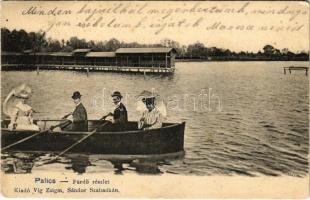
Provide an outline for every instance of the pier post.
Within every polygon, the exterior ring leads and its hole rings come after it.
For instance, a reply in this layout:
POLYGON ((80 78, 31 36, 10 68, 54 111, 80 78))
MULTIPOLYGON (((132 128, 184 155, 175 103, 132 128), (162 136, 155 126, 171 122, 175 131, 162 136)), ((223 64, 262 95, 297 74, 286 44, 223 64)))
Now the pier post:
POLYGON ((39 66, 37 66, 37 75, 39 75, 39 66))
POLYGON ((152 62, 151 63, 153 69, 154 64, 154 60, 153 55, 152 53, 152 62))
POLYGON ((89 75, 89 67, 85 68, 87 69, 87 78, 89 75))

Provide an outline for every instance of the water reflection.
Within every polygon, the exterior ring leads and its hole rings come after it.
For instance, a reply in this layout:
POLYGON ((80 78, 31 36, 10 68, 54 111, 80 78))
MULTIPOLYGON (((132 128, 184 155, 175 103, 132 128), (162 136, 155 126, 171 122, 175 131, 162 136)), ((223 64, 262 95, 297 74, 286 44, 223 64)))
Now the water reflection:
POLYGON ((1 166, 1 170, 6 173, 13 173, 17 174, 26 173, 30 173, 36 170, 43 169, 49 165, 55 165, 57 162, 57 166, 74 173, 81 174, 87 173, 90 167, 95 167, 97 172, 101 168, 111 168, 107 171, 112 171, 117 175, 121 175, 125 173, 132 172, 140 174, 154 175, 158 175, 164 173, 159 167, 171 165, 169 160, 162 159, 160 160, 142 159, 120 160, 108 160, 100 158, 98 159, 91 159, 92 155, 91 156, 85 155, 68 155, 60 158, 50 163, 45 161, 51 160, 55 157, 49 154, 12 153, 10 154, 2 154, 1 158, 2 162, 1 166), (109 165, 105 164, 104 166, 100 165, 101 162, 110 163, 109 165))
POLYGON ((116 160, 110 161, 113 165, 115 170, 115 174, 123 174, 123 172, 128 171, 134 171, 140 174, 159 174, 163 173, 159 168, 159 161, 147 160, 140 160, 136 159, 138 160, 124 161, 118 161, 116 160))
POLYGON ((69 170, 73 170, 74 172, 78 174, 82 174, 86 172, 86 169, 87 167, 92 165, 88 158, 89 157, 83 156, 78 156, 74 157, 70 157, 70 164, 71 166, 64 167, 69 170))
POLYGON ((117 160, 112 160, 110 161, 114 168, 114 173, 117 174, 123 174, 123 172, 125 169, 124 167, 123 169, 123 164, 125 163, 117 160))
POLYGON ((5 154, 1 155, 2 162, 1 165, 1 170, 5 172, 6 173, 13 173, 18 174, 31 173, 35 161, 34 160, 36 159, 37 155, 32 154, 26 155, 28 154, 18 153, 17 154, 13 154, 11 155, 5 154))
POLYGON ((163 173, 159 168, 159 163, 155 161, 139 160, 134 160, 131 164, 130 162, 130 166, 135 168, 138 173, 147 174, 159 174, 163 173))
MULTIPOLYGON (((34 87, 35 95, 31 99, 32 103, 41 112, 36 114, 36 118, 57 118, 63 114, 72 102, 68 99, 73 87, 90 97, 88 102, 85 98, 85 105, 88 109, 90 119, 95 119, 102 114, 103 103, 102 90, 106 88, 105 95, 111 90, 117 89, 132 96, 146 89, 150 90, 154 88, 170 103, 176 100, 184 94, 200 94, 202 89, 210 89, 222 99, 223 111, 207 111, 199 109, 194 110, 194 103, 199 102, 189 99, 188 105, 182 107, 182 101, 176 101, 177 106, 170 105, 168 120, 172 122, 186 121, 185 140, 186 157, 180 161, 169 161, 172 165, 165 163, 158 162, 154 164, 136 163, 113 163, 103 159, 90 159, 91 165, 86 164, 82 167, 80 163, 72 166, 71 159, 58 161, 55 163, 30 170, 63 171, 65 167, 70 167, 66 172, 73 172, 77 168, 80 173, 142 173, 158 172, 156 166, 164 173, 169 173, 187 175, 237 175, 280 176, 284 175, 295 176, 308 176, 309 136, 309 77, 297 73, 287 76, 283 74, 283 66, 297 65, 308 66, 308 62, 195 62, 182 62, 177 64, 177 70, 173 77, 159 77, 101 73, 92 73, 91 77, 69 72, 43 72, 38 76, 32 72, 3 72, 2 89, 2 103, 9 90, 15 85, 25 81, 34 87), (60 87, 63 88, 64 93, 55 97, 60 87), (54 108, 52 113, 50 108, 54 108)), ((129 110, 129 118, 135 120, 141 115, 135 110, 136 104, 129 101, 126 105, 129 110)), ((22 161, 6 158, 8 164, 3 164, 2 168, 8 171, 14 171, 12 163, 17 163, 22 161)), ((40 162, 44 158, 40 157, 36 162, 40 162)), ((110 104, 105 104, 107 108, 110 104)))
POLYGON ((110 163, 113 167, 114 174, 119 175, 121 175, 127 172, 133 171, 139 174, 161 174, 163 173, 159 168, 160 165, 167 164, 169 165, 168 161, 162 160, 148 160, 144 159, 126 160, 107 160, 101 159, 97 160, 92 163, 89 159, 89 157, 76 157, 72 158, 71 156, 71 166, 65 168, 71 170, 79 174, 82 174, 87 172, 87 167, 89 166, 93 166, 97 167, 95 163, 99 161, 99 160, 103 160, 110 163))

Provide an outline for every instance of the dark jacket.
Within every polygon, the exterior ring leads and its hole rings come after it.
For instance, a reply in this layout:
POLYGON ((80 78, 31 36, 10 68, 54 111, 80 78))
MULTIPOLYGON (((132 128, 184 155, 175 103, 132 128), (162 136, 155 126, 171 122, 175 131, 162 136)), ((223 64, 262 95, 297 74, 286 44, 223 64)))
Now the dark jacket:
POLYGON ((88 131, 88 127, 87 114, 86 110, 82 103, 80 103, 75 109, 73 112, 73 116, 72 131, 88 131))
POLYGON ((123 125, 127 123, 128 121, 127 109, 126 108, 121 102, 120 104, 114 111, 113 115, 114 123, 117 124, 123 125))

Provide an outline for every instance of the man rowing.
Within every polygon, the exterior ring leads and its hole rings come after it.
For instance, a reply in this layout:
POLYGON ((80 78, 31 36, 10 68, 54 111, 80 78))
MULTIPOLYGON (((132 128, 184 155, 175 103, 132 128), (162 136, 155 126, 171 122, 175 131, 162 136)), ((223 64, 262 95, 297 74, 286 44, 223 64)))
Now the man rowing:
POLYGON ((118 126, 118 129, 123 130, 127 129, 126 128, 126 125, 128 121, 128 117, 127 110, 125 106, 121 101, 123 97, 119 91, 116 91, 111 95, 112 99, 112 100, 115 106, 114 112, 113 113, 111 112, 103 117, 102 118, 102 119, 106 119, 108 116, 112 116, 113 118, 112 123, 115 125, 113 126, 118 126))
POLYGON ((63 118, 67 120, 68 121, 61 125, 61 128, 64 130, 77 131, 88 131, 88 123, 87 112, 81 101, 81 96, 82 96, 79 91, 77 91, 73 93, 72 98, 76 106, 73 112, 68 114, 63 118))

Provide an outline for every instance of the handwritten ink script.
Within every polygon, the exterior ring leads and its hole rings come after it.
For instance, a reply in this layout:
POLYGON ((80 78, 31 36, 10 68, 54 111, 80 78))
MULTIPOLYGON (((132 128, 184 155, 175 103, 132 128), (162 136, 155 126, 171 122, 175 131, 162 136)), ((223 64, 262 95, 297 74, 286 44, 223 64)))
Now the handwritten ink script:
POLYGON ((300 21, 300 18, 307 18, 308 12, 307 6, 296 6, 296 4, 286 5, 279 4, 267 6, 262 6, 254 2, 240 2, 237 4, 221 3, 214 4, 203 2, 186 2, 173 4, 171 1, 167 6, 161 6, 162 3, 146 2, 127 2, 99 3, 95 4, 90 2, 81 4, 74 8, 63 6, 44 7, 32 5, 22 10, 20 14, 25 17, 30 16, 49 17, 48 23, 45 30, 50 31, 58 27, 75 27, 88 30, 97 29, 108 29, 138 31, 144 29, 148 29, 155 35, 159 34, 170 29, 203 29, 207 31, 264 31, 281 32, 286 31, 295 32, 306 28, 304 23, 300 21))

